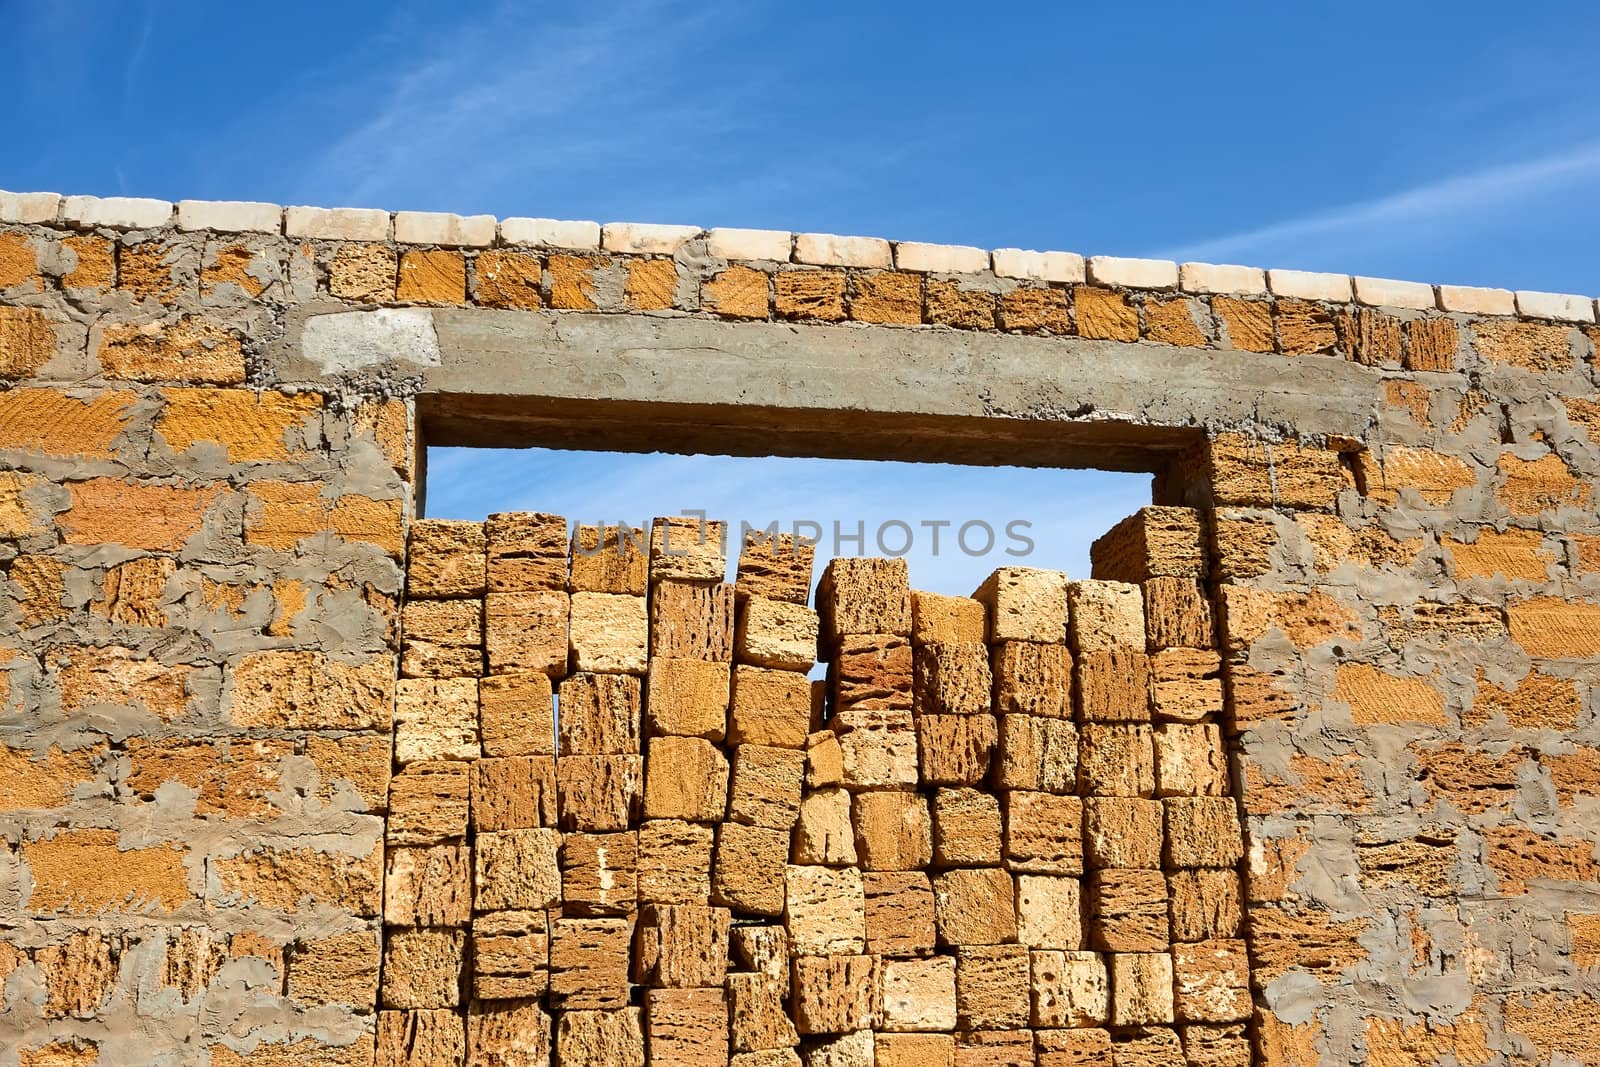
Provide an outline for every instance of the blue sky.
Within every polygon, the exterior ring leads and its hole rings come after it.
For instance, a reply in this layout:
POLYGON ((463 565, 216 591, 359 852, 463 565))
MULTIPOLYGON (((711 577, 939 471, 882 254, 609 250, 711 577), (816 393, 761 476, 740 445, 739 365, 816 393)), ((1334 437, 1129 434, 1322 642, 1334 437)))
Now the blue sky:
MULTIPOLYGON (((1592 74, 1600 11, 1593 3, 1397 3, 1016 5, 660 2, 572 5, 555 14, 533 4, 277 3, 268 8, 190 2, 58 3, 0 0, 8 40, 6 149, 0 153, 0 188, 386 207, 859 233, 918 240, 1198 259, 1569 292, 1600 293, 1600 82, 1592 74)), ((683 457, 562 458, 539 454, 435 458, 430 512, 469 514, 526 506, 590 517, 597 494, 629 519, 695 505, 727 516, 843 518, 1024 518, 1045 531, 1030 562, 1084 572, 1086 540, 1148 498, 1148 478, 1065 472, 1022 472, 683 457)), ((962 593, 1000 559, 913 553, 917 583, 962 593)))

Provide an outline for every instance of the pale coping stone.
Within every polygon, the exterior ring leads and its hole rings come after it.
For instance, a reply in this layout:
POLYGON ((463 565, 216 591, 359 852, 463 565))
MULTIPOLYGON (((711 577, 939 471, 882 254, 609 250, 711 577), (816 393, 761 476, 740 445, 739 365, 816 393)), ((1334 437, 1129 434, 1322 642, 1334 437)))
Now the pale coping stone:
POLYGON ((1223 265, 1189 262, 1181 265, 1179 269, 1180 285, 1186 292, 1206 294, 1265 295, 1268 290, 1263 269, 1236 265, 1223 265))
POLYGON ((997 249, 992 252, 993 268, 996 276, 1066 283, 1082 283, 1086 278, 1084 257, 1074 253, 1054 251, 1043 252, 1018 249, 997 249))
POLYGON ((1177 264, 1172 261, 1122 257, 1096 256, 1090 258, 1088 264, 1089 279, 1096 284, 1148 289, 1173 288, 1178 285, 1179 275, 1177 264))
POLYGON ((1512 315, 1516 310, 1514 293, 1504 289, 1449 285, 1439 285, 1438 290, 1440 309, 1447 311, 1477 314, 1512 315))
POLYGON ((285 211, 285 232, 287 236, 335 240, 388 241, 390 233, 390 220, 388 212, 378 209, 340 208, 326 208, 303 206, 290 206, 285 211))
POLYGON ((306 359, 320 367, 324 374, 337 374, 394 361, 424 366, 438 366, 441 362, 441 351, 431 312, 423 308, 382 308, 366 311, 339 312, 312 316, 306 320, 301 339, 301 351, 306 359))
POLYGON ((449 213, 401 211, 395 214, 394 223, 395 240, 400 243, 442 245, 464 247, 488 247, 494 243, 496 235, 496 218, 491 215, 462 216, 449 213))
POLYGON ((1339 274, 1293 270, 1268 270, 1267 275, 1270 290, 1274 295, 1298 299, 1343 303, 1349 303, 1352 298, 1351 276, 1339 274))
POLYGON ((1514 296, 1519 313, 1526 317, 1576 322, 1595 322, 1595 306, 1592 298, 1582 296, 1531 291, 1517 291, 1514 296))
POLYGON ((185 231, 208 230, 229 233, 254 233, 277 234, 282 232, 283 209, 275 204, 256 202, 184 200, 177 203, 177 228, 185 231))
POLYGON ((500 223, 501 240, 507 244, 520 244, 578 250, 598 250, 600 246, 601 228, 597 222, 582 220, 559 220, 536 218, 513 217, 504 219, 500 223))
POLYGON ((46 192, 18 193, 0 191, 0 222, 27 224, 49 223, 56 220, 62 199, 59 194, 46 192))
POLYGON ((61 221, 86 227, 104 227, 124 229, 146 229, 168 226, 172 221, 173 205, 170 201, 141 198, 118 197, 68 196, 62 201, 61 221))
POLYGON ((685 242, 697 236, 701 231, 699 227, 655 224, 625 223, 607 223, 602 230, 602 246, 605 250, 620 253, 651 254, 673 254, 685 242))
POLYGON ((891 268, 891 248, 887 240, 877 238, 823 234, 797 234, 795 241, 794 258, 796 262, 814 265, 871 268, 891 268))
POLYGON ((793 238, 789 231, 731 228, 714 228, 708 232, 707 239, 708 252, 713 256, 728 260, 757 260, 789 262, 793 238))
POLYGON ((987 250, 969 246, 947 245, 916 242, 897 242, 894 246, 894 258, 896 267, 901 270, 928 273, 980 273, 988 270, 990 266, 990 256, 987 250))
POLYGON ((1437 306, 1434 290, 1431 284, 1355 276, 1353 281, 1356 300, 1365 305, 1428 310, 1437 306))

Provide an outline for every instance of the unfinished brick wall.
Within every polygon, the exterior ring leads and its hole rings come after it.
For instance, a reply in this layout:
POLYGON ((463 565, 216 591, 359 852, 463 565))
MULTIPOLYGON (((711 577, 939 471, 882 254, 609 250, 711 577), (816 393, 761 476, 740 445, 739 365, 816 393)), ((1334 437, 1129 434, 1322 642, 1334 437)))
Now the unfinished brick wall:
MULTIPOLYGON (((753 1067, 790 1062, 788 1028, 805 1063, 1010 1062, 1030 1033, 1036 1062, 1205 1063, 1600 1063, 1600 518, 1600 395, 1592 299, 1366 279, 760 232, 578 224, 0 194, 0 1066, 183 1064, 543 1063, 546 1044, 609 1056, 701 1044, 726 1010, 728 1054, 753 1067), (807 576, 745 559, 740 578, 765 607, 744 630, 718 558, 574 553, 554 523, 509 518, 483 525, 481 579, 470 531, 414 521, 430 368, 361 349, 364 334, 310 330, 327 319, 427 325, 435 314, 513 322, 711 324, 847 347, 875 337, 942 343, 984 390, 983 348, 1112 367, 1153 352, 1358 385, 1359 419, 1188 416, 1158 425, 1192 444, 1152 459, 1158 501, 1096 546, 1094 579, 1140 586, 1145 633, 1140 650, 1132 594, 1080 583, 1051 637, 977 627, 973 602, 919 596, 876 614, 834 609, 909 583, 871 563, 823 581, 816 622, 831 674, 826 730, 804 680, 807 576), (565 738, 524 729, 554 697, 593 712, 594 731, 565 738), (712 958, 673 957, 674 945, 720 943, 720 911, 727 909, 725 1000, 712 958), (1105 1021, 1076 1007, 1098 971, 1105 966, 1105 1021), (1224 800, 1240 819, 1243 859, 1230 871, 1224 800), (1117 1016, 1119 987, 1152 993, 1139 1018, 1117 1016), (627 986, 588 973, 598 959, 627 969, 627 986), (726 664, 724 736, 713 721, 726 664)), ((1039 404, 979 407, 998 435, 1022 422, 1140 437, 1161 417, 1087 409, 1042 391, 1039 404)), ((998 621, 1000 603, 1054 603, 1037 578, 985 592, 998 621)))

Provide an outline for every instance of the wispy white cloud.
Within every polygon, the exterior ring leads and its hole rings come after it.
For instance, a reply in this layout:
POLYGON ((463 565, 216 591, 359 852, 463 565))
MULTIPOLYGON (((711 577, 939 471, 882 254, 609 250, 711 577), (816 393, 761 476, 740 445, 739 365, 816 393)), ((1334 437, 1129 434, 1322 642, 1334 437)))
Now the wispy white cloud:
POLYGON ((328 136, 301 175, 300 184, 309 197, 336 195, 353 204, 379 203, 399 196, 426 197, 427 206, 459 208, 508 183, 535 190, 542 176, 612 170, 613 179, 641 169, 640 160, 702 142, 706 133, 721 133, 734 118, 705 87, 700 59, 748 9, 717 3, 687 5, 653 0, 599 6, 576 21, 562 22, 519 5, 506 5, 434 37, 417 27, 385 35, 385 50, 394 50, 383 71, 337 85, 341 97, 359 102, 360 120, 328 136))
POLYGON ((1436 233, 1447 224, 1452 234, 1501 221, 1506 210, 1600 176, 1600 141, 1512 164, 1495 166, 1421 185, 1384 197, 1348 205, 1160 252, 1161 258, 1218 262, 1231 261, 1301 265, 1328 254, 1404 241, 1436 233))

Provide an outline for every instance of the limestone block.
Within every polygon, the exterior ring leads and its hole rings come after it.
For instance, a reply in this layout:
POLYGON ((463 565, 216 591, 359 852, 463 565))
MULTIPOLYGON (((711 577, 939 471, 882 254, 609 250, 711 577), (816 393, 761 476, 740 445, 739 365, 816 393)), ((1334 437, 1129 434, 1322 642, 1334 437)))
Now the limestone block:
POLYGON ((806 745, 806 784, 808 789, 820 789, 839 786, 844 783, 844 748, 830 722, 830 728, 808 734, 806 745))
POLYGON ((654 737, 646 745, 646 773, 644 803, 644 816, 648 819, 680 819, 689 821, 715 823, 724 819, 729 776, 727 758, 707 740, 691 737, 654 737))
POLYGON ((636 909, 639 859, 637 834, 632 831, 607 833, 568 833, 563 836, 560 852, 563 906, 566 915, 625 915, 636 909))
POLYGON ((1203 586, 1194 579, 1182 577, 1158 577, 1143 582, 1146 620, 1146 646, 1152 652, 1171 647, 1208 648, 1215 647, 1211 607, 1203 586))
POLYGON ((392 926, 427 926, 440 927, 465 925, 471 918, 471 851, 466 845, 456 844, 419 848, 400 847, 388 849, 386 860, 383 914, 385 924, 392 926))
POLYGON ((804 1067, 874 1067, 874 1035, 869 1031, 860 1031, 807 1044, 802 1050, 804 1067))
POLYGON ((407 594, 414 598, 479 598, 484 595, 486 578, 486 544, 483 523, 454 520, 420 519, 413 522, 409 534, 407 565, 407 594))
POLYGON ((536 998, 544 995, 548 987, 549 941, 546 913, 541 910, 501 911, 476 917, 472 925, 472 995, 479 1000, 536 998))
POLYGON ((567 670, 570 598, 564 591, 539 590, 514 592, 490 592, 484 600, 485 644, 489 669, 492 674, 538 671, 557 678, 567 670))
POLYGON ((519 756, 481 759, 471 763, 471 815, 473 828, 480 832, 556 826, 558 821, 558 809, 555 759, 550 756, 519 756))
POLYGON ((985 714, 990 710, 993 686, 988 645, 980 641, 953 643, 937 643, 914 646, 914 680, 915 710, 921 715, 940 714, 966 715, 985 714))
POLYGON ((811 688, 808 678, 800 672, 768 669, 740 664, 733 668, 731 706, 728 716, 728 742, 735 744, 754 744, 803 749, 811 726, 811 688))
POLYGON ((728 1008, 722 988, 710 989, 651 989, 646 992, 644 1015, 648 1049, 653 1062, 691 1067, 726 1067, 729 1061, 729 1027, 728 1008))
POLYGON ((1151 657, 1141 650, 1120 648, 1082 653, 1076 660, 1076 686, 1080 721, 1088 723, 1145 722, 1151 718, 1151 657))
POLYGON ((404 678, 397 681, 395 691, 394 731, 395 761, 400 764, 431 760, 473 760, 480 754, 478 734, 478 680, 474 677, 461 678, 404 678))
POLYGON ((465 1055, 465 1031, 461 1015, 455 1010, 437 1009, 417 1011, 377 1011, 374 1067, 420 1067, 425 1064, 445 1063, 454 1064, 462 1062, 465 1055))
POLYGON ((556 770, 559 823, 563 829, 596 832, 626 830, 637 817, 640 807, 642 761, 639 756, 562 756, 556 760, 556 770))
POLYGON ((785 1048, 783 1049, 771 1049, 739 1053, 734 1053, 729 1062, 730 1067, 804 1067, 800 1055, 793 1049, 785 1048))
POLYGON ((563 517, 542 513, 496 513, 488 516, 485 525, 488 589, 500 592, 525 592, 539 590, 566 590, 569 569, 567 523, 563 517))
POLYGON ((652 583, 662 580, 717 582, 725 577, 727 531, 725 522, 689 517, 657 517, 653 522, 651 532, 650 579, 652 583))
POLYGON ((1032 1032, 1025 1029, 965 1030, 956 1034, 955 1067, 1030 1067, 1034 1057, 1032 1032))
POLYGON ((475 677, 483 672, 483 602, 476 599, 449 600, 412 600, 405 605, 402 614, 402 674, 407 677, 475 677))
POLYGON ((1109 1015, 1109 983, 1104 959, 1098 953, 1079 951, 1034 951, 1030 953, 1032 1022, 1035 1027, 1049 1029, 1104 1026, 1109 1015))
POLYGON ((640 751, 642 688, 639 678, 620 674, 579 673, 562 680, 559 689, 559 724, 558 751, 561 756, 584 755, 621 755, 636 754, 640 751))
POLYGON ((1073 714, 1073 663, 1068 649, 1063 642, 1045 643, 1026 641, 1003 641, 994 645, 991 657, 994 686, 994 710, 1000 714, 1024 714, 1049 718, 1070 719, 1073 714))
POLYGON ((720 987, 727 975, 730 914, 726 908, 695 905, 647 905, 639 914, 634 941, 633 980, 639 984, 660 988, 720 987))
POLYGON ((790 852, 790 831, 726 822, 717 827, 717 847, 712 876, 711 894, 713 902, 750 914, 776 916, 783 913, 786 867, 790 852))
POLYGON ((932 888, 928 876, 921 872, 867 872, 862 875, 865 904, 867 951, 880 956, 902 956, 925 955, 931 952, 936 942, 936 910, 932 888))
POLYGON ((1115 1026, 1135 1026, 1155 1024, 1170 1024, 1174 1018, 1173 977, 1172 957, 1165 953, 1116 953, 1107 957, 1111 986, 1111 1004, 1110 1023, 1115 1026))
POLYGON ((641 905, 651 903, 676 904, 704 904, 710 901, 714 831, 712 827, 679 820, 647 819, 640 826, 638 833, 639 849, 638 898, 641 905))
POLYGON ((551 921, 549 991, 552 1008, 561 1011, 626 1008, 629 998, 629 951, 633 922, 627 918, 561 918, 551 921))
POLYGON ((909 1033, 879 1033, 874 1035, 875 1067, 954 1067, 955 1043, 953 1034, 909 1033))
POLYGON ((907 564, 903 558, 886 559, 836 557, 827 565, 817 590, 816 602, 821 618, 821 632, 827 644, 835 648, 846 635, 883 634, 907 636, 911 633, 911 606, 907 564))
POLYGON ((853 866, 858 862, 851 816, 851 795, 843 789, 835 787, 808 792, 801 802, 799 816, 793 835, 793 858, 796 863, 806 865, 853 866))
POLYGON ((1232 796, 1212 797, 1169 797, 1164 800, 1166 837, 1165 861, 1171 867, 1232 867, 1241 859, 1243 852, 1241 832, 1236 804, 1232 796))
POLYGON ((809 671, 817 660, 818 614, 802 604, 754 596, 744 599, 739 608, 735 639, 735 655, 739 663, 786 670, 809 671))
POLYGON ((1251 1011, 1248 959, 1244 940, 1209 940, 1172 946, 1174 980, 1175 1014, 1180 1021, 1202 1023, 1222 1023, 1243 1021, 1249 1018, 1251 1011))
POLYGON ((1002 823, 999 799, 993 794, 970 788, 937 790, 932 799, 933 863, 939 867, 999 866, 1002 856, 1002 823))
POLYGON ((1004 794, 1004 855, 1008 869, 1019 872, 1073 875, 1083 873, 1082 801, 1078 797, 1026 791, 1012 791, 1004 794))
POLYGON ((552 1044, 552 1022, 542 1003, 537 999, 496 1000, 476 1001, 469 1005, 466 1026, 467 1063, 504 1067, 544 1067, 550 1059, 552 1044))
POLYGON ((842 636, 837 646, 829 674, 836 709, 854 711, 891 709, 909 711, 912 707, 914 672, 913 648, 906 637, 886 634, 842 636))
POLYGON ((1023 715, 1005 715, 1000 717, 997 753, 990 777, 997 788, 1064 793, 1076 793, 1079 776, 1080 741, 1078 728, 1069 720, 1023 715))
POLYGON ((411 764, 392 777, 390 784, 386 834, 389 845, 433 845, 459 841, 466 836, 469 798, 468 764, 454 761, 429 761, 411 764))
POLYGON ((724 662, 732 661, 735 614, 735 586, 719 582, 664 581, 653 581, 650 592, 650 648, 652 655, 668 658, 690 658, 724 662))
POLYGON ((946 715, 922 714, 915 718, 922 784, 968 786, 981 784, 989 774, 993 753, 998 744, 999 734, 996 718, 989 714, 966 715, 946 715))
POLYGON ((1195 1067, 1244 1067, 1252 1062, 1252 1051, 1246 1025, 1239 1024, 1209 1025, 1192 1024, 1182 1027, 1182 1042, 1184 1053, 1195 1067))
POLYGON ((774 982, 780 990, 780 997, 786 1001, 788 996, 790 967, 789 939, 786 929, 780 925, 736 925, 730 930, 730 947, 731 957, 741 969, 758 973, 774 982))
POLYGON ((1083 794, 1098 796, 1151 797, 1155 795, 1154 752, 1151 727, 1143 724, 1085 723, 1081 732, 1079 780, 1083 794))
POLYGON ((645 1067, 644 1034, 641 1009, 624 1008, 612 1010, 567 1010, 558 1015, 556 1035, 556 1061, 561 1064, 575 1064, 587 1067, 645 1067))
POLYGON ((760 973, 737 973, 728 975, 726 985, 730 1010, 731 1044, 733 1052, 750 1052, 794 1048, 798 1043, 797 1031, 787 1012, 785 985, 769 975, 760 973))
POLYGON ((1053 950, 1076 950, 1082 948, 1084 942, 1080 908, 1080 878, 1074 877, 1020 874, 1016 879, 1017 941, 1031 948, 1053 950))
POLYGON ((1087 884, 1092 918, 1090 944, 1097 949, 1113 952, 1164 952, 1168 945, 1168 929, 1166 883, 1160 871, 1111 868, 1092 872, 1087 884))
POLYGON ((1052 644, 1065 643, 1068 623, 1067 591, 1068 583, 1065 573, 1030 568, 1008 567, 998 569, 974 592, 973 598, 985 605, 988 617, 988 638, 991 643, 1015 640, 1052 644))
POLYGON ((915 590, 911 590, 912 642, 917 646, 936 644, 984 643, 987 638, 987 615, 983 604, 973 598, 948 596, 915 590))
POLYGON ((664 735, 704 738, 709 741, 721 741, 726 734, 730 696, 730 666, 726 663, 697 659, 652 657, 647 685, 647 727, 651 736, 664 735))
POLYGON ((861 953, 865 943, 865 902, 861 872, 853 868, 837 869, 827 867, 790 865, 786 868, 784 915, 793 950, 797 956, 861 953))
POLYGON ((1117 867, 1157 870, 1161 867, 1163 832, 1161 802, 1136 798, 1114 797, 1086 797, 1084 801, 1085 848, 1088 865, 1093 868, 1117 867))
POLYGON ((852 710, 839 711, 829 722, 829 728, 837 735, 842 763, 842 783, 853 789, 913 787, 917 784, 918 763, 917 742, 913 717, 909 710, 852 710))
POLYGON ((757 745, 739 745, 734 747, 731 763, 731 782, 728 806, 728 819, 737 822, 786 831, 794 825, 799 814, 804 773, 805 756, 801 750, 757 745))
POLYGON ((787 534, 766 535, 766 531, 750 529, 746 531, 737 567, 736 592, 738 598, 759 597, 801 605, 809 601, 815 549, 810 541, 787 534))
POLYGON ((461 987, 464 971, 465 931, 460 929, 429 929, 395 928, 388 931, 385 941, 382 980, 382 1003, 384 1007, 406 1009, 454 1008, 461 1004, 461 987))
POLYGON ((479 732, 483 757, 555 755, 555 725, 553 688, 550 677, 543 673, 525 672, 485 677, 479 682, 479 732))
POLYGON ((1038 1030, 1036 1039, 1038 1067, 1095 1067, 1113 1061, 1113 1048, 1109 1031, 1097 1028, 1038 1030))
POLYGON ((648 656, 648 624, 647 603, 644 597, 598 593, 574 593, 571 598, 571 617, 568 637, 573 670, 641 674, 646 672, 648 656))
POLYGON ((952 1031, 956 1026, 955 959, 949 955, 925 959, 883 960, 880 966, 882 1009, 882 1029, 893 1032, 918 1031, 952 1031))
POLYGON ((957 948, 956 987, 958 1026, 964 1030, 1003 1029, 1023 1029, 1029 1025, 1030 973, 1029 950, 1024 946, 993 944, 957 948))
POLYGON ((1167 875, 1172 939, 1177 942, 1238 938, 1242 927, 1241 888, 1238 873, 1231 869, 1193 869, 1172 871, 1167 875))
POLYGON ((1220 727, 1214 724, 1163 723, 1155 726, 1152 735, 1155 757, 1156 795, 1161 797, 1176 796, 1220 796, 1227 793, 1227 764, 1220 727))
POLYGON ((1091 546, 1091 561, 1095 577, 1122 582, 1143 582, 1153 577, 1176 576, 1197 579, 1206 577, 1204 532, 1198 511, 1180 507, 1155 506, 1143 508, 1120 522, 1091 546))
POLYGON ((863 871, 915 870, 925 868, 931 860, 932 844, 932 828, 926 799, 919 793, 906 790, 883 790, 855 794, 852 799, 852 820, 857 854, 863 871))
POLYGON ((1097 580, 1086 580, 1069 584, 1067 593, 1070 620, 1069 642, 1075 654, 1119 648, 1144 649, 1146 631, 1142 590, 1137 584, 1097 580))
POLYGON ((557 906, 561 900, 561 879, 558 858, 560 835, 557 830, 536 828, 477 834, 473 851, 475 864, 474 908, 479 911, 514 909, 542 909, 557 906))
POLYGON ((1001 944, 1016 940, 1016 924, 1014 889, 1010 873, 998 868, 974 868, 943 871, 932 878, 939 943, 944 946, 958 947, 1001 944))
MULTIPOLYGON (((287 977, 289 998, 302 1005, 368 1005, 375 1001, 379 986, 380 954, 378 932, 371 929, 300 941, 288 958, 287 977)), ((54 1005, 46 1004, 47 1014, 54 1005)))
POLYGON ((590 592, 644 596, 648 590, 648 549, 644 531, 637 527, 580 525, 574 530, 570 548, 571 561, 567 587, 570 592, 590 592))
POLYGON ((1150 704, 1153 713, 1158 720, 1194 723, 1221 716, 1223 709, 1223 691, 1221 679, 1221 659, 1218 653, 1209 651, 1173 648, 1155 653, 1150 659, 1150 704))
POLYGON ((794 961, 793 990, 794 1019, 797 1031, 803 1035, 844 1033, 871 1029, 879 1024, 881 1013, 873 956, 833 954, 799 957, 794 961))

